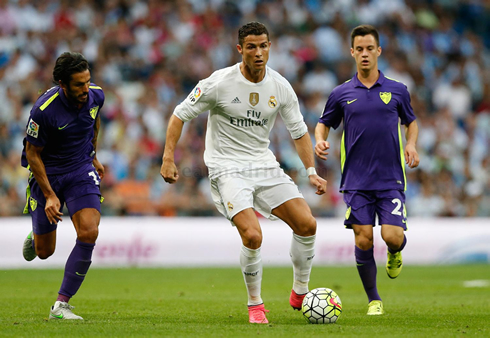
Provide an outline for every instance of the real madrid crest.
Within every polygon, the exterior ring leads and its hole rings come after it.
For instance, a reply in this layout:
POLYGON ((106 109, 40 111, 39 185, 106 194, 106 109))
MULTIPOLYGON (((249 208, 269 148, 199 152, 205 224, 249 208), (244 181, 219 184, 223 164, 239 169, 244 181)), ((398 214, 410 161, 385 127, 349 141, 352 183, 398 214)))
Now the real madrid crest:
POLYGON ((249 102, 252 106, 256 106, 259 102, 259 93, 255 92, 251 92, 249 96, 249 102))
POLYGON ((227 205, 229 211, 232 211, 233 209, 233 204, 230 202, 228 202, 227 205))
POLYGON ((273 96, 271 96, 268 102, 269 107, 271 108, 275 108, 277 105, 277 101, 275 97, 273 96))

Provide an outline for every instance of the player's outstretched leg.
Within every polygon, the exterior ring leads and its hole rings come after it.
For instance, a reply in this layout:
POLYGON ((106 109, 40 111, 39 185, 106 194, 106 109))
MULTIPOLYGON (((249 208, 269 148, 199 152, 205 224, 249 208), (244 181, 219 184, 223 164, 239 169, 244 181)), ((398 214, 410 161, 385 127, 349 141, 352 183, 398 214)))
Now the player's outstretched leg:
POLYGON ((34 243, 33 232, 31 231, 26 238, 23 245, 23 256, 26 261, 31 261, 37 256, 36 252, 34 248, 34 243))
POLYGON ((398 250, 392 250, 392 249, 388 247, 387 255, 386 270, 386 271, 388 275, 391 279, 397 278, 398 276, 401 272, 403 265, 403 261, 401 251, 405 246, 407 241, 405 236, 402 244, 398 250))
POLYGON ((314 248, 316 235, 308 236, 300 236, 294 233, 291 244, 290 254, 293 265, 294 281, 289 301, 292 308, 296 310, 301 310, 303 299, 308 291, 308 282, 309 282, 314 254, 314 248))
POLYGON ((367 315, 380 315, 384 314, 383 304, 381 300, 374 300, 368 303, 368 310, 367 315))
POLYGON ((265 309, 264 304, 262 304, 258 305, 248 306, 249 316, 249 322, 252 323, 266 324, 269 323, 266 317, 265 313, 270 311, 265 309))
POLYGON ((72 310, 74 307, 65 302, 60 301, 56 301, 54 305, 52 306, 50 311, 49 320, 83 320, 83 318, 73 313, 72 310))
POLYGON ((68 304, 70 299, 78 290, 83 282, 86 275, 91 264, 91 260, 92 254, 95 244, 82 242, 77 239, 74 247, 66 263, 63 281, 59 293, 58 297, 54 305, 51 309, 50 315, 50 319, 84 319, 81 317, 74 314, 70 311, 74 308, 68 304))

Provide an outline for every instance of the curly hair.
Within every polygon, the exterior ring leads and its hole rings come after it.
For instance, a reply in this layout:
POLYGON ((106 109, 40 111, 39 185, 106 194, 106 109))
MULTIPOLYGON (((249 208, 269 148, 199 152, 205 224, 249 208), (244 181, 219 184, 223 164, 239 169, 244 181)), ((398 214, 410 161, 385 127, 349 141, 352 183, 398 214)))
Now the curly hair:
POLYGON ((89 69, 89 65, 87 60, 82 54, 74 52, 64 52, 57 58, 55 66, 53 72, 53 82, 58 85, 60 80, 64 84, 69 84, 72 74, 82 72, 89 69))

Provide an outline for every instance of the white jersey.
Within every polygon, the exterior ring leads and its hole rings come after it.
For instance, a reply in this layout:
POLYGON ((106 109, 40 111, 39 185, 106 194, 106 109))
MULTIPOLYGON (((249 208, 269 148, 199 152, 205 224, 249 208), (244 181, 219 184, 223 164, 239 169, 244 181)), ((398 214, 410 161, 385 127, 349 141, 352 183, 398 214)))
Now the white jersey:
POLYGON ((209 110, 204 156, 204 160, 209 170, 210 177, 214 178, 224 174, 252 169, 271 168, 280 166, 269 147, 269 133, 279 112, 293 139, 298 139, 307 133, 307 127, 300 111, 297 96, 288 81, 277 72, 266 66, 265 78, 260 83, 254 83, 247 80, 240 71, 240 64, 235 65, 216 71, 209 77, 200 81, 187 98, 176 107, 173 114, 183 121, 186 122, 209 110))

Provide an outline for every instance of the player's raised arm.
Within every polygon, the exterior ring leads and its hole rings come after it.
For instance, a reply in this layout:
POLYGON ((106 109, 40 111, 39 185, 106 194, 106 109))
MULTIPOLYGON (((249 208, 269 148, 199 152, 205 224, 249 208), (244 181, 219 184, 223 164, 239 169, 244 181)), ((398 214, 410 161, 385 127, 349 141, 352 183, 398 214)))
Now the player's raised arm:
POLYGON ((297 152, 307 171, 308 176, 311 184, 317 188, 316 194, 321 195, 325 193, 327 185, 327 181, 317 175, 314 165, 315 164, 313 152, 313 148, 310 137, 308 132, 299 138, 294 140, 295 145, 297 152))
POLYGON ((416 144, 418 136, 418 125, 416 119, 407 126, 405 131, 406 133, 406 138, 407 142, 405 148, 405 160, 410 168, 414 168, 418 166, 420 161, 419 156, 416 149, 416 144))
POLYGON ((318 123, 315 129, 315 138, 316 142, 315 149, 315 153, 317 157, 323 160, 326 160, 329 153, 327 151, 329 148, 329 142, 325 140, 327 140, 329 133, 330 129, 331 128, 326 126, 326 125, 322 123, 318 123))
POLYGON ((174 159, 174 154, 176 145, 181 135, 184 123, 184 122, 174 115, 172 115, 170 119, 167 131, 165 148, 164 151, 160 173, 166 182, 170 183, 174 183, 179 179, 178 171, 175 164, 174 159))

